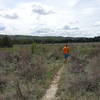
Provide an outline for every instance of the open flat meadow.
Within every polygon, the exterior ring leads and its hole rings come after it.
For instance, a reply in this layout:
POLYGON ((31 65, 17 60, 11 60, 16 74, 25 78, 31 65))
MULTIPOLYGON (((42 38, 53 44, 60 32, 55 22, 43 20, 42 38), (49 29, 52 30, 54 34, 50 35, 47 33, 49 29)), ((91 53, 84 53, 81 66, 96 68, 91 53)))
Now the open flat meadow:
POLYGON ((67 63, 64 63, 63 50, 64 44, 36 44, 32 46, 33 45, 15 45, 11 48, 0 48, 0 100, 41 100, 41 99, 46 93, 46 92, 50 86, 53 79, 57 72, 63 67, 64 67, 61 75, 59 76, 61 77, 58 83, 57 91, 56 92, 56 97, 52 99, 55 100, 100 100, 100 43, 69 43, 70 51, 71 56, 69 58, 67 63))

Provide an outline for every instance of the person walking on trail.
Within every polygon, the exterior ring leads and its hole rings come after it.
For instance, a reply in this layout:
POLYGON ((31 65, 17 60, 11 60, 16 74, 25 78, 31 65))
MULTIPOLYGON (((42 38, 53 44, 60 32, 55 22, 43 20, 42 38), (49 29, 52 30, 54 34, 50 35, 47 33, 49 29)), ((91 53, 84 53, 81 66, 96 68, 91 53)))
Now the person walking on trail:
POLYGON ((69 56, 69 46, 66 44, 63 49, 64 57, 65 61, 64 62, 66 63, 69 56))

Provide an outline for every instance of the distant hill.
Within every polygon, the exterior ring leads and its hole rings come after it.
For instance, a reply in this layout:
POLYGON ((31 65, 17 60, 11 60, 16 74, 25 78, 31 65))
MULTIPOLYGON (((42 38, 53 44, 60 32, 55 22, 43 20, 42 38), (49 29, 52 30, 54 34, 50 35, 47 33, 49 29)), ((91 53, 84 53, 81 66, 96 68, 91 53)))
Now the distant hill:
MULTIPOLYGON (((8 36, 12 41, 13 43, 18 44, 29 44, 33 42, 44 43, 64 43, 68 42, 66 43, 70 42, 68 43, 75 42, 100 42, 100 36, 92 38, 80 37, 62 37, 58 36, 60 37, 48 36, 41 37, 37 36, 31 36, 17 35, 8 35, 8 36)), ((0 35, 0 39, 1 39, 6 36, 4 35, 0 35)))

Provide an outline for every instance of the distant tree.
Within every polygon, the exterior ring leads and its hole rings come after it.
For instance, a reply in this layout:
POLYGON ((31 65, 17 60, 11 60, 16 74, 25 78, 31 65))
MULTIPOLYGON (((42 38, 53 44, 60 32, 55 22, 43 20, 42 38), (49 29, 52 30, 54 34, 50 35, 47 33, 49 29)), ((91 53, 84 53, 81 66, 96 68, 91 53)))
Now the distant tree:
POLYGON ((4 36, 0 41, 0 46, 3 47, 12 47, 13 45, 11 40, 8 36, 4 36))
POLYGON ((36 49, 37 45, 37 43, 33 42, 35 43, 32 43, 31 49, 32 53, 34 53, 36 49))

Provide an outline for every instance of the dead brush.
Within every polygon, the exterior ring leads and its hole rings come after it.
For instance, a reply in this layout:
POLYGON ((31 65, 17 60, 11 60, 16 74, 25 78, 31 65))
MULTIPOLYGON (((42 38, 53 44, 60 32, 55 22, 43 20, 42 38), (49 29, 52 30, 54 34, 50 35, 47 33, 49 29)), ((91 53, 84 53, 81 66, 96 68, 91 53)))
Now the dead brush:
POLYGON ((100 85, 99 84, 97 80, 93 80, 85 79, 81 77, 81 79, 74 79, 74 81, 71 80, 70 82, 70 86, 68 87, 68 91, 72 94, 74 95, 80 92, 83 93, 89 92, 93 92, 97 93, 99 90, 100 85))
POLYGON ((37 79, 40 79, 44 77, 44 73, 48 72, 47 71, 47 66, 45 62, 45 58, 43 57, 42 57, 37 56, 33 57, 32 61, 33 59, 33 63, 31 65, 33 73, 33 77, 37 79), (38 58, 38 62, 37 60, 38 58))
POLYGON ((17 100, 26 100, 25 96, 24 96, 20 87, 20 85, 18 81, 17 79, 15 83, 17 84, 15 84, 16 92, 16 96, 17 100))
POLYGON ((86 64, 88 63, 84 64, 85 62, 77 58, 73 57, 71 59, 72 61, 69 67, 68 66, 68 71, 73 75, 69 81, 70 84, 68 88, 71 93, 76 93, 80 91, 81 92, 92 92, 99 93, 100 91, 100 66, 99 68, 100 64, 100 60, 99 56, 100 58, 99 54, 98 56, 94 56, 94 58, 92 58, 88 64, 86 64), (76 74, 77 73, 79 74, 76 74))
POLYGON ((7 83, 8 83, 7 77, 5 77, 2 75, 0 75, 0 92, 3 94, 6 87, 7 87, 7 83))
POLYGON ((52 50, 50 54, 49 54, 47 59, 49 60, 53 59, 51 60, 59 60, 61 57, 61 50, 59 49, 56 49, 52 50))
POLYGON ((31 80, 30 81, 34 78, 38 79, 36 78, 42 78, 47 69, 46 68, 44 60, 44 58, 41 58, 40 55, 33 55, 33 58, 31 55, 27 54, 19 54, 21 55, 17 56, 17 60, 18 59, 16 63, 16 68, 17 66, 16 73, 20 78, 23 78, 27 80, 31 80))
POLYGON ((92 49, 88 54, 87 58, 90 59, 95 57, 96 56, 100 55, 100 47, 95 47, 97 48, 92 49))
MULTIPOLYGON (((90 83, 90 87, 92 87, 92 90, 95 89, 93 90, 97 89, 95 90, 100 90, 99 86, 100 88, 100 83, 99 85, 100 81, 100 66, 99 68, 100 64, 100 57, 99 59, 100 55, 99 55, 95 57, 91 59, 91 60, 87 68, 87 74, 88 72, 87 77, 90 83)), ((90 90, 91 90, 90 88, 89 91, 90 90)))
POLYGON ((87 63, 86 61, 77 57, 73 56, 71 56, 70 61, 71 62, 70 65, 69 70, 68 68, 69 72, 74 73, 78 73, 85 72, 85 67, 87 63))

